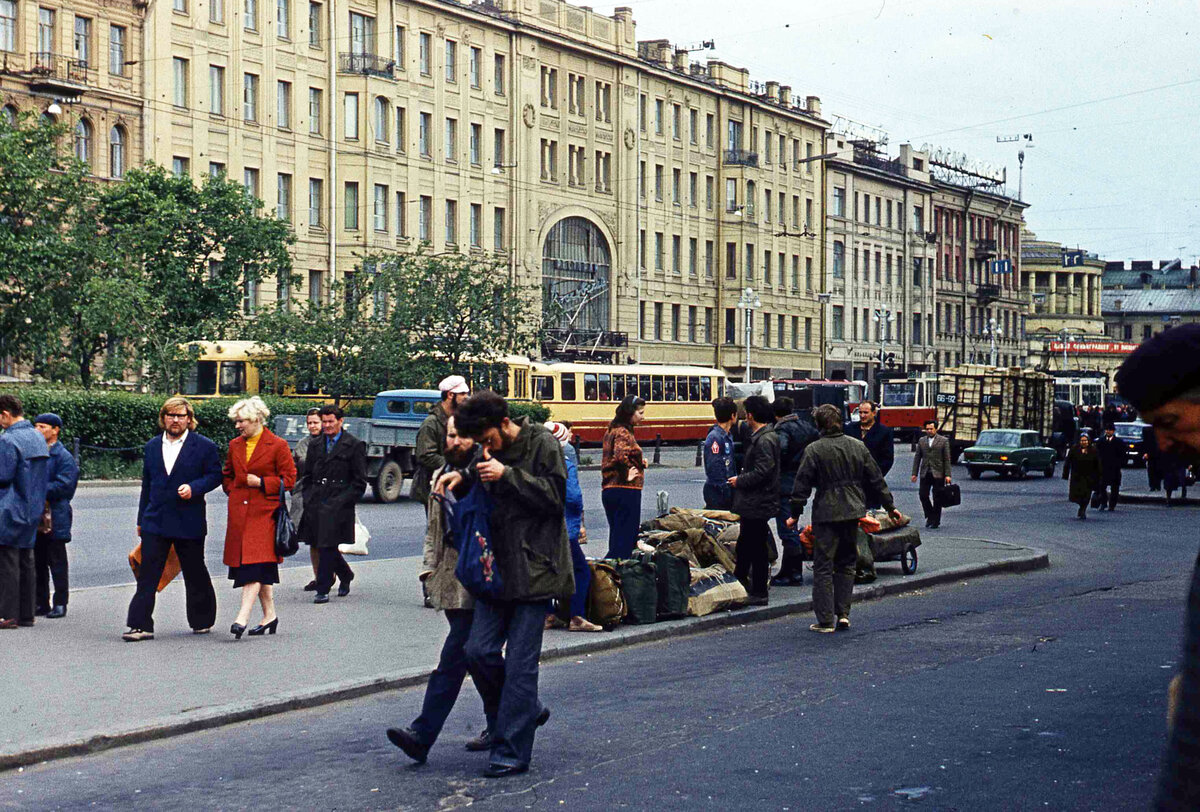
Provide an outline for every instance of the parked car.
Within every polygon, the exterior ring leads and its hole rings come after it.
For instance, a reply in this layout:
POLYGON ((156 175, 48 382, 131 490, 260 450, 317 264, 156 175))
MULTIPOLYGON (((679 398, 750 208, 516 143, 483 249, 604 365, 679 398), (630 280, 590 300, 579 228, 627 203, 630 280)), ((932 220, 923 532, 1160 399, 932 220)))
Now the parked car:
POLYGON ((1140 447, 1143 436, 1144 429, 1148 427, 1146 423, 1139 421, 1133 422, 1120 422, 1114 424, 1115 434, 1126 446, 1126 462, 1136 467, 1141 467, 1145 465, 1140 447))
POLYGON ((1014 429, 990 429, 982 432, 974 445, 964 450, 963 461, 971 478, 978 479, 984 471, 994 471, 1003 476, 1014 475, 1023 479, 1031 472, 1040 471, 1048 478, 1054 476, 1056 464, 1056 450, 1042 444, 1037 431, 1014 429))

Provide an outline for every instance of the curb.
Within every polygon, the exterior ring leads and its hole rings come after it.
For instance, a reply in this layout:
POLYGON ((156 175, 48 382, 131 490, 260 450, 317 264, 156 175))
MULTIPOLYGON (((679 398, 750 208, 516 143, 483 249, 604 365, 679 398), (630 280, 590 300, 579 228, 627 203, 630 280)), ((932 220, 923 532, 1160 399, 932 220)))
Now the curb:
MULTIPOLYGON (((1141 493, 1120 493, 1118 497, 1118 503, 1141 504, 1155 504, 1166 505, 1166 499, 1165 495, 1141 493)), ((1180 497, 1172 500, 1172 506, 1195 506, 1200 505, 1200 498, 1192 497, 1180 497)))
MULTIPOLYGON (((330 684, 267 699, 221 706, 163 717, 132 729, 61 742, 49 742, 12 753, 0 754, 0 772, 47 761, 92 754, 116 748, 197 732, 292 711, 316 707, 426 683, 433 669, 421 668, 330 684)), ((721 612, 683 622, 628 627, 581 643, 543 647, 542 663, 676 637, 688 637, 724 628, 771 620, 812 611, 812 598, 793 602, 721 612)), ((1025 556, 958 566, 941 571, 855 588, 854 602, 866 601, 958 580, 1003 573, 1021 573, 1050 566, 1048 551, 1025 547, 1025 556)))

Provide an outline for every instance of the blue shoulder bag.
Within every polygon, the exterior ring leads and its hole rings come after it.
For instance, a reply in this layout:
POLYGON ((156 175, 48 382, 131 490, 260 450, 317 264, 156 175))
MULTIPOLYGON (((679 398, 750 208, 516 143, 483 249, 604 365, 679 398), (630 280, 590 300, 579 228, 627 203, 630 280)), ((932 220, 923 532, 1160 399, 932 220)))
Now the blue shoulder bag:
POLYGON ((490 528, 490 518, 493 507, 492 497, 483 486, 476 485, 462 498, 456 501, 450 513, 450 520, 459 554, 455 572, 455 576, 467 591, 477 598, 498 599, 502 597, 503 587, 494 552, 490 528))

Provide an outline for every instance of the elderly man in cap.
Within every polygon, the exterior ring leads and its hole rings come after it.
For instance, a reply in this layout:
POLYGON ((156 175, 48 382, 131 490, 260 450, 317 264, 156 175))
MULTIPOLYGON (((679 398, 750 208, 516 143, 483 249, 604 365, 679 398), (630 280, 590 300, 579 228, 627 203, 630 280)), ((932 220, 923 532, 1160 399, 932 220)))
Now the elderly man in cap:
POLYGON ((69 581, 66 545, 71 539, 72 517, 71 501, 75 493, 78 481, 79 469, 72 454, 66 450, 59 440, 63 422, 59 414, 43 413, 34 418, 35 427, 45 439, 49 448, 46 502, 47 510, 39 527, 35 548, 35 562, 37 614, 53 619, 65 617, 67 610, 69 581), (54 588, 52 602, 50 588, 52 579, 54 588))
POLYGON ((49 452, 45 439, 25 418, 21 401, 14 395, 0 394, 0 426, 4 431, 0 436, 0 630, 34 625, 35 600, 34 551, 37 531, 45 505, 49 452))
MULTIPOLYGON (((1122 364, 1115 377, 1118 390, 1154 428, 1159 448, 1188 462, 1200 462, 1200 325, 1185 325, 1162 332, 1143 344, 1122 364)), ((1200 808, 1200 562, 1199 558, 1192 577, 1188 599, 1181 672, 1171 684, 1172 707, 1176 708, 1156 800, 1158 810, 1191 810, 1200 808)))
POLYGON ((415 447, 416 464, 411 489, 411 497, 428 507, 432 474, 445 466, 444 450, 446 445, 448 419, 456 413, 459 405, 469 397, 470 389, 464 377, 457 375, 452 375, 443 379, 438 386, 442 400, 425 419, 418 431, 415 447))

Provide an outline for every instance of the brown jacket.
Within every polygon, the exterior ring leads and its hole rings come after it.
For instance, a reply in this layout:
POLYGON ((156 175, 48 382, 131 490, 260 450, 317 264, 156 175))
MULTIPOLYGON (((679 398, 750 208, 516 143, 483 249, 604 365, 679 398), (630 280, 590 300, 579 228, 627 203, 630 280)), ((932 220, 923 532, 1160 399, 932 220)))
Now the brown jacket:
POLYGON ((618 426, 609 430, 604 436, 601 468, 602 478, 602 489, 617 487, 624 488, 642 489, 644 484, 645 459, 632 431, 622 426, 618 426), (637 470, 633 479, 628 478, 630 469, 637 470))
MULTIPOLYGON (((424 543, 423 572, 430 573, 424 582, 431 606, 437 610, 473 609, 475 600, 455 577, 458 553, 452 542, 442 503, 439 498, 431 498, 429 502, 427 530, 424 543)), ((438 475, 435 471, 431 481, 438 475)))

